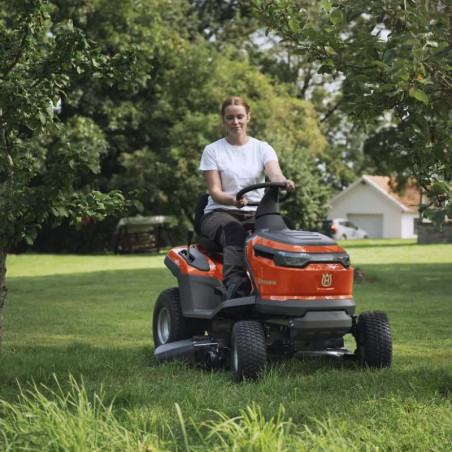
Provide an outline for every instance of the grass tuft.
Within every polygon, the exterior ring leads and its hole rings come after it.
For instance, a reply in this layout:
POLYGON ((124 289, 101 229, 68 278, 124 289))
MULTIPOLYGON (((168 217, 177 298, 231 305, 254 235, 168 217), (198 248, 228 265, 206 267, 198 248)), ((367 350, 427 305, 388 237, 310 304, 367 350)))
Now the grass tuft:
POLYGON ((232 418, 223 413, 215 411, 214 413, 218 416, 218 420, 212 421, 207 425, 208 431, 206 438, 207 445, 215 447, 219 447, 225 450, 244 451, 248 450, 253 451, 272 451, 276 452, 288 450, 287 448, 293 441, 291 434, 296 429, 291 419, 285 420, 285 411, 284 406, 280 405, 276 416, 267 420, 263 414, 260 406, 253 404, 241 410, 239 416, 232 418))
POLYGON ((69 384, 69 391, 64 390, 54 375, 56 389, 52 389, 44 385, 33 384, 32 388, 28 390, 20 389, 17 403, 11 403, 0 400, 0 427, 4 450, 18 450, 79 451, 88 450, 92 451, 111 450, 136 451, 146 451, 159 449, 159 442, 158 435, 147 433, 137 426, 132 426, 128 429, 122 426, 113 412, 113 402, 105 405, 103 401, 104 395, 103 391, 89 399, 83 380, 80 384, 70 375, 68 380, 69 384))

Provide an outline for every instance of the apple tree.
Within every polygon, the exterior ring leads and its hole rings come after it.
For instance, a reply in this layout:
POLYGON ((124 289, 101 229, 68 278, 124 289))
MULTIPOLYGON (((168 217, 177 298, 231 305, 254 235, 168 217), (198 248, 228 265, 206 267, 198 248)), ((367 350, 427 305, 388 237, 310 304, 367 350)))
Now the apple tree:
POLYGON ((132 48, 111 57, 106 57, 69 21, 62 23, 52 23, 50 14, 53 7, 47 0, 21 0, 0 5, 0 254, 0 352, 2 343, 3 310, 7 294, 6 281, 6 259, 13 246, 22 241, 32 244, 41 225, 50 219, 56 224, 66 218, 78 225, 91 220, 102 220, 105 216, 122 208, 125 197, 118 191, 103 193, 92 190, 79 191, 78 181, 84 174, 99 171, 99 151, 103 143, 95 124, 86 121, 77 129, 85 132, 75 134, 57 119, 56 106, 58 98, 63 97, 72 80, 81 77, 95 78, 113 86, 119 82, 123 86, 144 81, 145 77, 140 63, 138 50, 132 48))

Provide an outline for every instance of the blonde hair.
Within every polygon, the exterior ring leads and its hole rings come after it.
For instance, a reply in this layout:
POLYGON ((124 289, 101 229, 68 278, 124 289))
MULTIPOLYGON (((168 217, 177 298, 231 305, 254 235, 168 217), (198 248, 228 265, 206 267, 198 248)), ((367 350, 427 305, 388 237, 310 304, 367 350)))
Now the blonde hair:
POLYGON ((237 96, 233 96, 224 100, 222 104, 221 111, 221 117, 223 118, 227 107, 233 105, 239 105, 244 107, 246 111, 246 112, 249 116, 251 109, 247 102, 242 98, 237 96))

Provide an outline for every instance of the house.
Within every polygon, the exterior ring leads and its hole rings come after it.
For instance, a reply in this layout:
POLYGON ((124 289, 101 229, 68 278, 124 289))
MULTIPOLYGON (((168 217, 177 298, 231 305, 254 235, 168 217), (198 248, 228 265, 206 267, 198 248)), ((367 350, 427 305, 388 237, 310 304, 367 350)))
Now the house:
POLYGON ((384 176, 376 176, 364 175, 355 182, 333 198, 330 203, 332 207, 329 213, 329 218, 346 218, 359 227, 367 231, 370 238, 417 238, 418 209, 420 202, 420 190, 413 184, 409 184, 401 194, 395 192, 391 187, 391 178, 384 176))

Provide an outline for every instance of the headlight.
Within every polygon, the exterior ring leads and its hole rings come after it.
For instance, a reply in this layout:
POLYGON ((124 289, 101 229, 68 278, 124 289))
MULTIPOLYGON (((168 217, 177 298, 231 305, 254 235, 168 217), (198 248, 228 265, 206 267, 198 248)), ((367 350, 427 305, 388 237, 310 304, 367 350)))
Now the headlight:
POLYGON ((295 253, 278 251, 274 254, 273 259, 276 265, 282 266, 295 267, 303 267, 310 263, 311 257, 308 253, 295 253))
POLYGON ((272 259, 277 266, 302 268, 312 263, 339 263, 346 268, 350 267, 351 264, 349 255, 345 252, 331 253, 314 253, 292 252, 277 250, 260 245, 255 245, 254 248, 256 256, 260 256, 268 259, 272 259))

